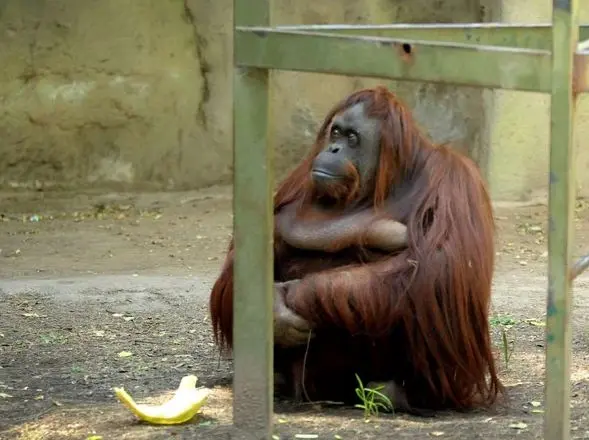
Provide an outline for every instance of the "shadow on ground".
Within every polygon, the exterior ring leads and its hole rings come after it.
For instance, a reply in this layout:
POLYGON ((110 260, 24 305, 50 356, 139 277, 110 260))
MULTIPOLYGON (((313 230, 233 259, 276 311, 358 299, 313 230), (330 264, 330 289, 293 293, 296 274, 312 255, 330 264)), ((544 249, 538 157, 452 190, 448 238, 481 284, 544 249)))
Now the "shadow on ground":
MULTIPOLYGON (((0 247, 0 437, 8 439, 84 439, 96 434, 104 439, 231 438, 231 361, 220 358, 213 345, 207 308, 208 292, 220 266, 231 228, 230 194, 227 188, 214 188, 196 193, 80 195, 29 193, 0 195, 0 247), (139 401, 160 401, 168 397, 185 374, 197 374, 200 384, 214 389, 201 417, 182 427, 153 427, 138 422, 115 399, 111 387, 122 386, 139 401)), ((498 236, 498 260, 493 303, 493 336, 503 379, 508 388, 509 401, 492 411, 466 414, 445 413, 433 418, 416 418, 399 414, 377 416, 366 423, 360 410, 311 405, 293 407, 277 401, 275 419, 276 432, 280 439, 295 438, 295 434, 317 435, 322 439, 444 438, 497 439, 516 437, 526 439, 542 438, 544 354, 544 317, 546 282, 545 206, 497 208, 498 236)), ((589 278, 585 277, 575 283, 572 392, 573 439, 589 438, 589 322, 589 278)), ((589 243, 589 224, 586 206, 579 204, 576 226, 579 243, 589 243)))

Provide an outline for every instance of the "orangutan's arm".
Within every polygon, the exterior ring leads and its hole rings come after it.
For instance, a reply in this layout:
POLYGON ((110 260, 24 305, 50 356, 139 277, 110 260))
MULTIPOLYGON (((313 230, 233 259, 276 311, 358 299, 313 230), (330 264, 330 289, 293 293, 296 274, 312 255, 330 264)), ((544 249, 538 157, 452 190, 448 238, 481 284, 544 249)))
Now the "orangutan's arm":
POLYGON ((401 223, 391 219, 382 218, 376 219, 373 213, 369 211, 364 211, 335 218, 304 220, 297 219, 294 205, 283 208, 276 216, 276 226, 278 233, 286 242, 292 246, 303 249, 335 252, 355 244, 361 244, 367 247, 388 251, 394 251, 407 245, 407 227, 401 223))
MULTIPOLYGON (((226 348, 233 348, 233 284, 234 254, 233 245, 231 245, 220 275, 213 287, 210 297, 210 311, 213 327, 214 338, 217 343, 226 348)), ((299 283, 298 279, 285 282, 274 283, 274 307, 273 311, 274 331, 274 344, 284 347, 289 347, 304 344, 313 336, 311 324, 285 305, 285 294, 291 286, 299 283)))
POLYGON ((393 257, 392 259, 335 268, 309 274, 297 281, 289 284, 285 296, 285 305, 294 313, 306 321, 311 328, 319 332, 321 328, 334 328, 345 329, 351 334, 361 334, 376 337, 383 336, 403 315, 400 298, 407 287, 407 281, 415 271, 415 263, 407 259, 393 257))
POLYGON ((371 222, 366 233, 365 240, 366 246, 386 251, 394 251, 407 246, 407 227, 403 224, 394 220, 382 218, 371 222))

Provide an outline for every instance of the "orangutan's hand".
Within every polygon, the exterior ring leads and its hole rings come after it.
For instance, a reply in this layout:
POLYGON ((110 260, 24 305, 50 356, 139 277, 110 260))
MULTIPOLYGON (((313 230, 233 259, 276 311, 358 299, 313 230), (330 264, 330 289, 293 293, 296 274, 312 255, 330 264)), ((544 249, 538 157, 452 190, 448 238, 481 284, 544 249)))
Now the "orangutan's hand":
POLYGON ((280 283, 275 283, 274 292, 274 343, 279 346, 286 347, 291 347, 305 344, 309 339, 312 328, 310 323, 287 307, 285 301, 285 297, 288 292, 289 287, 297 283, 297 280, 280 283))

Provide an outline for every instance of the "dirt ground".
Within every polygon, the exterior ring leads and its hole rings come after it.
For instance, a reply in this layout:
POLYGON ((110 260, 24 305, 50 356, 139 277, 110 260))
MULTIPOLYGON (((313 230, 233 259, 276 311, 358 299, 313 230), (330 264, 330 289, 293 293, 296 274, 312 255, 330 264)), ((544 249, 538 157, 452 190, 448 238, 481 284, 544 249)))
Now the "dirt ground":
MULTIPOLYGON (((231 230, 231 191, 225 187, 196 192, 139 194, 0 193, 0 439, 158 439, 171 438, 230 439, 232 363, 218 357, 212 342, 207 310, 208 291, 217 273, 231 230), (113 397, 112 386, 124 386, 138 401, 160 401, 170 395, 185 374, 197 374, 200 383, 214 390, 200 418, 182 427, 153 427, 140 423, 113 397)), ((408 438, 523 439, 542 438, 544 353, 544 318, 546 283, 546 206, 497 206, 496 215, 499 230, 493 308, 493 332, 502 379, 507 386, 509 401, 495 410, 470 414, 446 413, 427 419, 396 414, 375 416, 366 422, 360 410, 311 406, 295 408, 277 402, 275 418, 277 438, 366 439, 408 438), (507 334, 506 351, 502 335, 507 334)), ((589 276, 576 280, 572 365, 572 439, 589 439, 589 304, 589 276)), ((589 250, 589 203, 578 202, 575 255, 589 250)))

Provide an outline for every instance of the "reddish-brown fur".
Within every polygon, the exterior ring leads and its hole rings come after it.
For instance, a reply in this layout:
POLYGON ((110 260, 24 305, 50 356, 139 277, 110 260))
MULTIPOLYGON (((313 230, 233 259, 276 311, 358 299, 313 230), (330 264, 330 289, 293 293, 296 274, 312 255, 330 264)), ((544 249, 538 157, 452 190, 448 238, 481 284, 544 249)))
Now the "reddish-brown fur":
MULTIPOLYGON (((408 247, 394 253, 373 252, 359 246, 332 253, 299 250, 289 246, 275 233, 275 281, 302 279, 300 283, 288 292, 286 302, 289 307, 316 326, 315 337, 308 346, 275 350, 275 369, 286 378, 286 392, 316 400, 322 399, 350 401, 355 398, 356 372, 364 382, 393 380, 404 388, 410 404, 419 408, 448 408, 465 409, 492 404, 503 389, 496 372, 489 334, 488 314, 494 259, 494 227, 491 205, 485 184, 474 162, 447 147, 434 145, 421 134, 407 109, 386 89, 379 87, 354 93, 334 107, 325 118, 313 149, 280 185, 274 200, 274 213, 293 201, 303 201, 302 211, 306 210, 315 195, 310 180, 311 163, 321 149, 333 117, 358 102, 367 102, 370 114, 382 121, 379 165, 373 188, 366 203, 379 213, 396 219, 408 226, 408 247)), ((222 272, 212 290, 210 305, 214 334, 221 347, 232 348, 233 247, 231 243, 222 272)))

